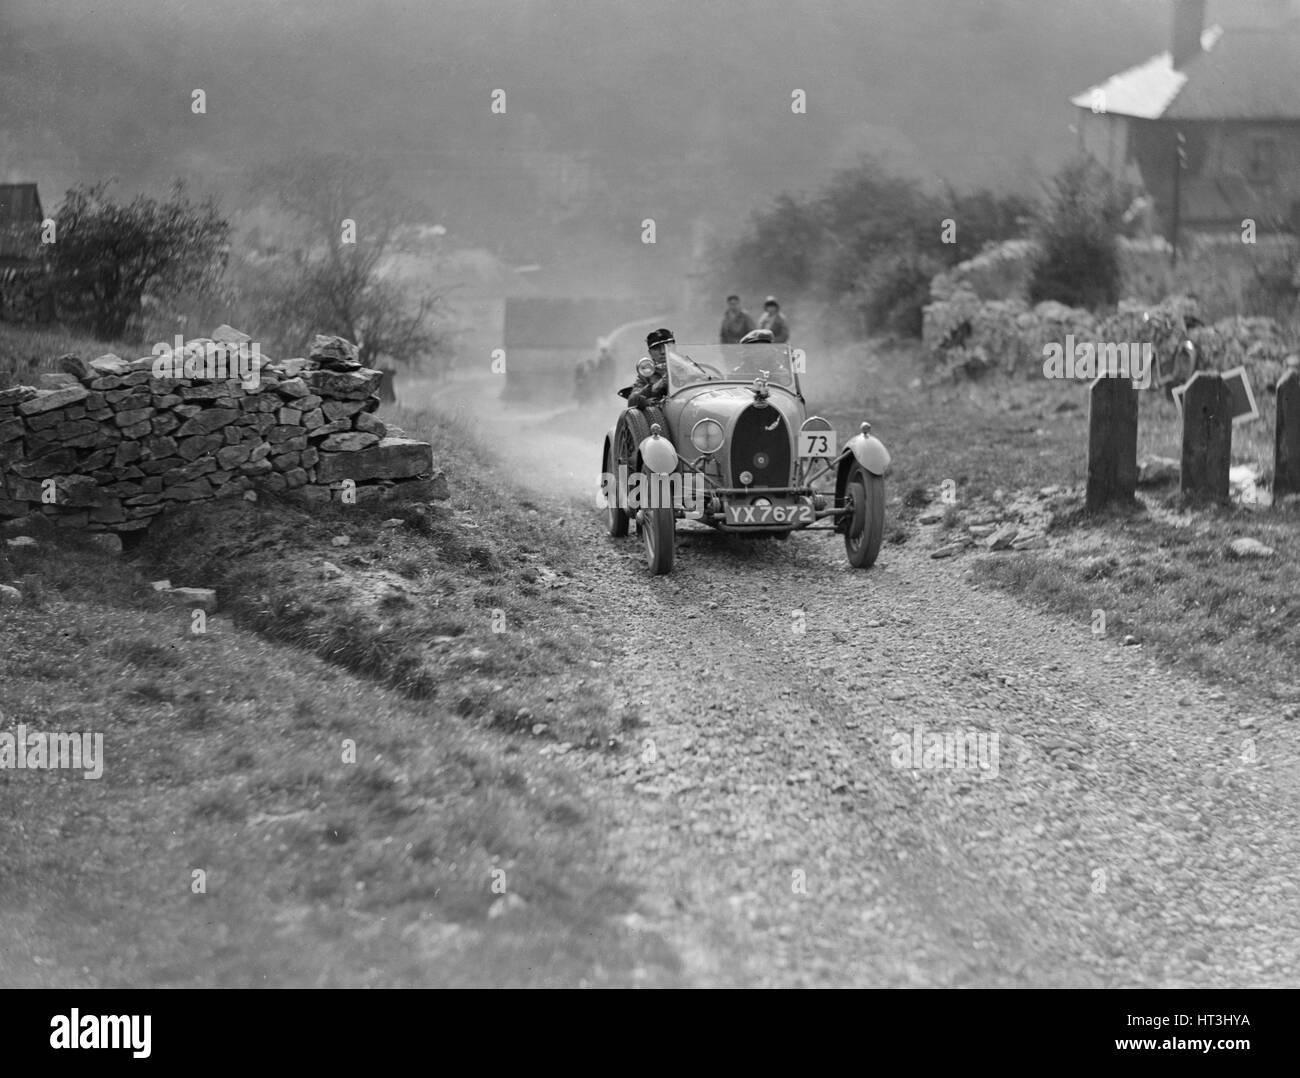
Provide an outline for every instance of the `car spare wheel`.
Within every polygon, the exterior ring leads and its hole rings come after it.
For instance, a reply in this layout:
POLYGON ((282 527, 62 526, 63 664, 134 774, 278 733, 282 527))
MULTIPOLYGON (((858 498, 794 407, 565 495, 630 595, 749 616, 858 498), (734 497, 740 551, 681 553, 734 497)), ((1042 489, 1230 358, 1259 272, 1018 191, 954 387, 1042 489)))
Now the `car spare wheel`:
POLYGON ((613 467, 609 469, 614 475, 630 475, 640 470, 639 446, 651 433, 649 422, 639 409, 629 409, 620 415, 615 427, 613 449, 614 458, 613 467), (625 468, 626 472, 621 472, 619 468, 625 468))
POLYGON ((619 496, 617 479, 618 471, 614 457, 615 447, 611 444, 606 446, 603 467, 607 504, 606 510, 608 533, 613 538, 625 537, 629 530, 629 516, 626 510, 618 506, 619 496))
POLYGON ((873 565, 878 555, 882 539, 885 509, 884 478, 872 474, 855 464, 847 481, 844 504, 849 511, 846 515, 848 523, 845 532, 845 545, 848 562, 855 568, 868 568, 873 565))

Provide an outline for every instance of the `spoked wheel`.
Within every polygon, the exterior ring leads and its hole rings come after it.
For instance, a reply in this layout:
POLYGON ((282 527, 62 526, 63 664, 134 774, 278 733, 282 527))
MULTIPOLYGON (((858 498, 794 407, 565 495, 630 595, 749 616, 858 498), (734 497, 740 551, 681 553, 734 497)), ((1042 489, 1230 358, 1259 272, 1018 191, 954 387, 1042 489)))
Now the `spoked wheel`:
POLYGON ((848 522, 845 532, 845 545, 848 562, 855 568, 870 568, 876 560, 882 541, 885 510, 884 480, 855 465, 849 477, 845 492, 845 506, 849 511, 846 515, 848 522))
POLYGON ((641 511, 638 527, 643 539, 647 557, 648 567, 652 575, 664 575, 671 571, 675 555, 675 510, 671 507, 646 509, 641 511))
MULTIPOLYGON (((620 492, 616 489, 606 492, 607 504, 606 510, 608 534, 615 539, 627 536, 629 529, 629 516, 626 509, 618 507, 618 496, 620 492)), ((603 470, 606 477, 612 477, 616 488, 618 473, 614 445, 606 447, 603 470)))

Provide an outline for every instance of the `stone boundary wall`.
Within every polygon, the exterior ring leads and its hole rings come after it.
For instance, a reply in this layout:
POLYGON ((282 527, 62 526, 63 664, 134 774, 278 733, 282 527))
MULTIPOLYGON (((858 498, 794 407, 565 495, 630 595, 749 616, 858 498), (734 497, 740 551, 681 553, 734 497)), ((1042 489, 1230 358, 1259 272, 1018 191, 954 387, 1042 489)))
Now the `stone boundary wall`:
POLYGON ((422 501, 448 497, 444 478, 434 471, 431 445, 407 438, 375 417, 382 372, 360 366, 355 347, 341 338, 318 336, 308 358, 221 363, 222 348, 250 350, 247 336, 224 326, 210 337, 186 342, 169 371, 154 354, 130 362, 109 354, 86 363, 74 355, 61 358, 62 373, 42 375, 42 387, 18 386, 0 390, 0 520, 42 513, 62 525, 95 531, 128 532, 143 529, 170 505, 228 496, 257 497, 249 491, 297 491, 310 498, 365 501, 399 496, 422 501), (182 377, 158 377, 159 370, 182 377))

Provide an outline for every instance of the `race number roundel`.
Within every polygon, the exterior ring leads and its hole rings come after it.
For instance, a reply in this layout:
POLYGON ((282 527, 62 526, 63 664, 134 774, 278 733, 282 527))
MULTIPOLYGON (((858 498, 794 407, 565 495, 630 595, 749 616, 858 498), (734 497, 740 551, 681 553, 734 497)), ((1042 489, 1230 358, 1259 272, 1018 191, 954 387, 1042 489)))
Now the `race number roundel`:
POLYGON ((799 457, 803 459, 832 459, 837 455, 838 445, 835 433, 828 421, 818 415, 809 418, 802 424, 799 434, 799 457))

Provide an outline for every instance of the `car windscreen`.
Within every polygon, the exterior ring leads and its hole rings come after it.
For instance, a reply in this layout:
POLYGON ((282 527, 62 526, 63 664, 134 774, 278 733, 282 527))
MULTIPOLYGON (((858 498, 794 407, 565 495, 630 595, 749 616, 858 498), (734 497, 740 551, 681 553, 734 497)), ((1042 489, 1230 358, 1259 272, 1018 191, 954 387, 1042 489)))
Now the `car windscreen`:
POLYGON ((755 344, 707 345, 683 345, 672 347, 667 355, 671 388, 677 389, 709 381, 751 381, 765 372, 770 383, 789 388, 795 385, 791 350, 785 345, 766 343, 755 344))

